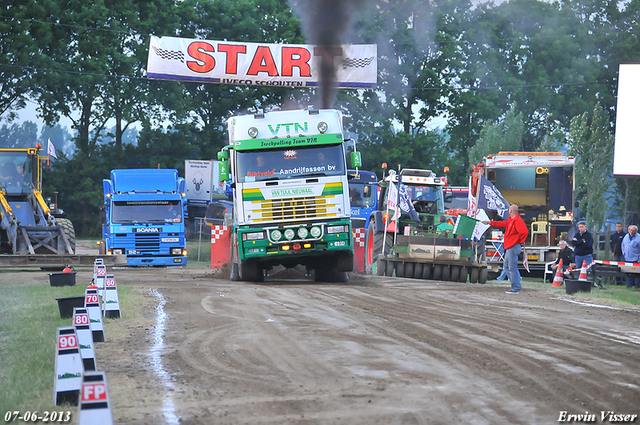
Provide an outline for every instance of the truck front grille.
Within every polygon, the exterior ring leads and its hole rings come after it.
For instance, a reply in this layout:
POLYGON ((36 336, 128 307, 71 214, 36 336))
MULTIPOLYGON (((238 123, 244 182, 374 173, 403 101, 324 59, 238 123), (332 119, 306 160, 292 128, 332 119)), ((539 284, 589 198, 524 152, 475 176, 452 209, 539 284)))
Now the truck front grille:
POLYGON ((269 200, 257 201, 252 202, 252 210, 253 221, 258 222, 281 220, 295 220, 334 217, 336 213, 330 212, 336 205, 329 202, 334 200, 335 196, 323 196, 319 197, 289 198, 282 198, 269 200))
POLYGON ((146 233, 142 234, 138 233, 135 236, 135 250, 143 254, 148 253, 157 253, 160 248, 160 233, 146 233))

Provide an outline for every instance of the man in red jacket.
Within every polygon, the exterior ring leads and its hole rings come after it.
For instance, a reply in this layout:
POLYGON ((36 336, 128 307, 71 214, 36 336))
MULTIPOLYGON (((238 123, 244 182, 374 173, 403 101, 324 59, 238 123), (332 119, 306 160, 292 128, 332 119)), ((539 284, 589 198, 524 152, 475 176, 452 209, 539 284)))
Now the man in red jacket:
POLYGON ((483 224, 489 224, 495 228, 505 228, 504 240, 505 258, 503 266, 507 271, 507 274, 511 283, 511 290, 507 291, 508 294, 517 294, 521 291, 520 276, 518 272, 518 257, 521 252, 529 233, 527 228, 523 220, 518 213, 518 205, 512 204, 509 209, 509 218, 505 221, 483 221, 483 224))

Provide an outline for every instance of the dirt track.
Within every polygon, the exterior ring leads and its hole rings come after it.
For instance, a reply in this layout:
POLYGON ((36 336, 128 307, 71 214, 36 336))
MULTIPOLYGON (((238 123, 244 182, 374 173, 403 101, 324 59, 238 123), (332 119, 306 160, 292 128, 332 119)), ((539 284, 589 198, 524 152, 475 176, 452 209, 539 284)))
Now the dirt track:
POLYGON ((505 285, 477 285, 378 277, 353 277, 348 284, 321 284, 306 280, 274 277, 261 284, 238 283, 215 277, 207 269, 115 269, 118 284, 134 286, 149 299, 144 321, 119 319, 106 325, 107 342, 96 346, 97 366, 107 372, 115 423, 140 424, 455 424, 557 424, 561 410, 573 414, 595 413, 600 421, 600 410, 640 414, 640 311, 587 307, 563 301, 545 291, 525 290, 518 296, 505 294, 505 285))

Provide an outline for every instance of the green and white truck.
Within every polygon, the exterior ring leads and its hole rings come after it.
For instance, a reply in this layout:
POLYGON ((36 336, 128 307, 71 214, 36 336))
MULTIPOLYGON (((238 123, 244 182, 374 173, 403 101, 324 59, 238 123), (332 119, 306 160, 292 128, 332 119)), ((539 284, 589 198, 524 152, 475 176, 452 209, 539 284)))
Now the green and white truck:
MULTIPOLYGON (((234 225, 230 236, 231 280, 262 281, 265 271, 278 264, 290 268, 300 265, 315 271, 315 279, 319 281, 345 281, 347 272, 353 270, 354 256, 347 178, 347 169, 341 113, 335 110, 310 110, 280 111, 231 117, 228 121, 229 144, 218 155, 221 179, 232 180, 234 211, 234 225)), ((360 167, 360 154, 353 151, 349 156, 352 167, 360 167)))

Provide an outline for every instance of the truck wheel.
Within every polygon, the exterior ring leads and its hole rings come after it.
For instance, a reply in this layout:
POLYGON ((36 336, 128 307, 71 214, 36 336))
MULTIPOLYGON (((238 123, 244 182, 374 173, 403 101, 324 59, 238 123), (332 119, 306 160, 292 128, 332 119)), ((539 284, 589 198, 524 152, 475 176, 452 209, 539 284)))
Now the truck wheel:
POLYGON ((460 266, 451 266, 451 273, 450 278, 452 282, 458 282, 460 278, 460 266))
POLYGON ((259 282, 263 281, 264 277, 263 271, 259 264, 255 261, 248 260, 241 262, 239 267, 240 275, 241 280, 251 282, 259 282))
POLYGON ((391 277, 393 276, 395 263, 392 261, 386 261, 385 274, 385 276, 391 277))
POLYGON ((466 283, 468 275, 468 269, 466 266, 462 266, 460 270, 460 272, 458 282, 466 283))
POLYGON ((422 278, 425 279, 431 279, 432 273, 432 268, 430 264, 424 264, 423 267, 423 271, 422 278))
POLYGON ((57 218, 55 223, 61 226, 70 245, 73 253, 74 255, 76 251, 76 238, 74 226, 70 220, 65 218, 57 218))
POLYGON ((404 276, 409 278, 413 278, 414 276, 414 270, 415 266, 414 263, 408 262, 405 264, 404 276))
POLYGON ((440 280, 442 276, 442 272, 443 266, 440 264, 436 264, 435 266, 434 264, 432 279, 435 280, 440 280))
POLYGON ((404 262, 401 261, 397 263, 396 268, 396 277, 405 277, 405 266, 404 262))
POLYGON ((476 267, 472 267, 470 273, 470 282, 475 284, 476 283, 478 282, 479 273, 479 269, 476 267))
POLYGON ((324 268, 320 269, 316 268, 315 271, 315 282, 348 282, 348 277, 346 272, 340 272, 333 268, 324 268))
POLYGON ((393 239, 392 235, 388 234, 384 245, 384 254, 382 251, 384 236, 384 231, 376 231, 376 226, 375 217, 371 217, 370 223, 365 236, 365 270, 366 274, 372 274, 372 264, 377 261, 378 255, 381 254, 387 255, 391 252, 391 248, 393 244, 393 239))
POLYGON ((445 281, 447 281, 451 280, 450 277, 450 269, 448 265, 443 265, 442 268, 442 275, 441 279, 445 281))
POLYGON ((421 263, 415 263, 414 266, 414 270, 413 277, 417 279, 418 279, 422 278, 423 272, 423 264, 421 263))
POLYGON ((354 257, 353 252, 338 254, 336 258, 336 268, 338 271, 345 272, 353 271, 354 265, 354 257))
POLYGON ((480 284, 485 284, 487 281, 488 276, 488 272, 487 268, 482 268, 479 273, 479 280, 478 280, 480 284))

